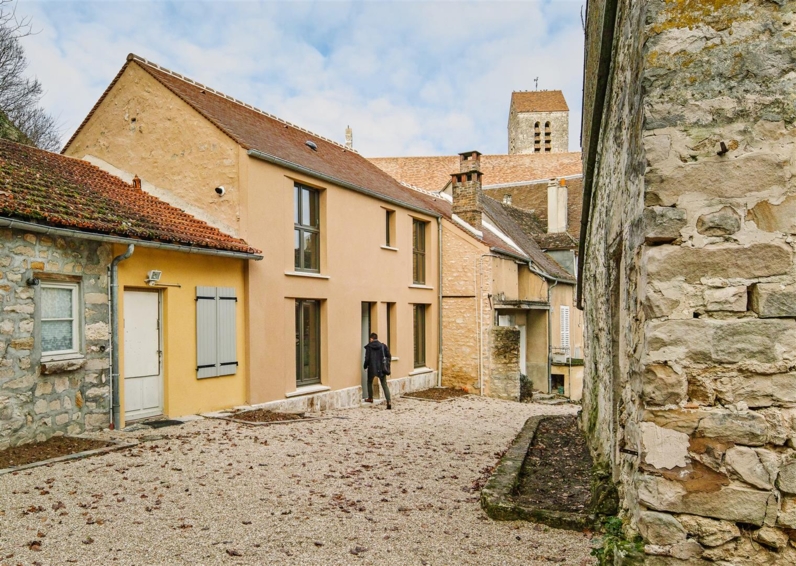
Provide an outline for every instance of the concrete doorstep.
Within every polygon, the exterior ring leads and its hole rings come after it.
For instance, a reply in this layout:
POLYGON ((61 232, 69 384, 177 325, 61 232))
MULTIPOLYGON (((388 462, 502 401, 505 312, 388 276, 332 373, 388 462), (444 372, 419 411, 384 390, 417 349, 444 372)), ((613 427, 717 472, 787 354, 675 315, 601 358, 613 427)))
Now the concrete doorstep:
POLYGON ((550 510, 538 507, 527 506, 516 501, 514 497, 517 491, 522 468, 540 423, 549 416, 535 416, 528 419, 522 429, 498 464, 481 492, 481 506, 491 519, 503 521, 521 520, 545 524, 554 528, 582 531, 595 528, 598 523, 596 514, 586 512, 580 513, 550 510))

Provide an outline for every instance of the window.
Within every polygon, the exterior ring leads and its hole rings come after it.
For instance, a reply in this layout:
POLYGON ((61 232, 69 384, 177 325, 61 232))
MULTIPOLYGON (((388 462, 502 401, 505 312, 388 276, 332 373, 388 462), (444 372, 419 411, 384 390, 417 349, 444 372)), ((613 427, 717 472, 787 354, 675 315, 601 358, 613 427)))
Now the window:
POLYGON ((236 374, 238 368, 236 337, 236 311, 237 301, 235 288, 227 287, 212 287, 196 286, 197 379, 236 374))
POLYGON ((414 335, 414 368, 426 367, 426 305, 420 304, 413 305, 414 311, 413 329, 414 335))
POLYGON ((42 356, 78 353, 81 345, 80 334, 79 285, 75 283, 42 283, 41 288, 41 342, 42 356))
POLYGON ((426 223, 419 220, 413 220, 413 283, 418 284, 425 284, 426 280, 426 223))
POLYGON ((316 300, 296 300, 296 383, 297 387, 320 383, 320 302, 316 300))
POLYGON ((541 140, 540 123, 536 122, 534 126, 534 152, 541 152, 541 140))
POLYGON ((395 311, 395 303, 386 303, 386 328, 387 332, 386 337, 386 343, 391 353, 395 356, 395 351, 393 339, 394 335, 395 311))
POLYGON ((546 122, 545 125, 545 152, 550 152, 551 150, 551 135, 550 122, 546 122))
POLYGON ((294 187, 294 248, 295 260, 294 265, 297 270, 313 271, 318 272, 320 268, 320 237, 319 214, 319 191, 297 184, 294 187))
POLYGON ((394 247, 395 243, 395 213, 393 210, 389 210, 385 209, 385 247, 394 247))
POLYGON ((561 348, 566 349, 567 354, 569 354, 570 342, 570 306, 560 306, 560 321, 561 343, 561 348))

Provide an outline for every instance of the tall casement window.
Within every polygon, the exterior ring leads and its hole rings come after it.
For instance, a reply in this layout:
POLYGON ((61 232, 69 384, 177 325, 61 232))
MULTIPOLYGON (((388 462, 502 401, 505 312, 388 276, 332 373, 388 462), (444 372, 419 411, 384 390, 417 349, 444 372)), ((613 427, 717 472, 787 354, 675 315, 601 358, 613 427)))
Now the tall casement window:
POLYGON ((395 212, 392 210, 385 209, 385 247, 395 247, 395 212))
POLYGON ((426 222, 418 220, 413 220, 413 283, 418 284, 425 284, 426 280, 426 222))
POLYGON ((414 368, 426 367, 426 305, 420 304, 416 304, 412 306, 414 310, 413 319, 414 349, 414 368))
POLYGON ((320 344, 320 300, 296 300, 296 381, 297 387, 320 383, 320 357, 321 353, 320 344))
POLYGON ((320 267, 320 240, 319 205, 319 191, 297 184, 294 187, 294 242, 295 268, 298 270, 319 272, 320 267))
POLYGON ((395 330, 394 325, 396 321, 395 316, 396 303, 386 303, 386 328, 387 332, 386 339, 386 343, 392 354, 396 356, 395 351, 394 337, 396 333, 395 330))
POLYGON ((43 357, 72 354, 77 354, 80 350, 81 343, 80 328, 80 311, 79 306, 80 300, 79 285, 75 283, 43 283, 41 285, 41 348, 43 357))
POLYGON ((235 288, 227 287, 214 287, 196 286, 197 348, 197 379, 237 374, 238 367, 236 334, 237 330, 236 319, 237 301, 235 288))

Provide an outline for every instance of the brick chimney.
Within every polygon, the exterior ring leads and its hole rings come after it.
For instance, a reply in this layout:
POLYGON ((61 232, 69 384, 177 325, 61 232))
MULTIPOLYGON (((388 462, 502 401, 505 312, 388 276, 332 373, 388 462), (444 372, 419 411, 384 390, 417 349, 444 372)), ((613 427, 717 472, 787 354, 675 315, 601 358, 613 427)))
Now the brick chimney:
POLYGON ((482 228, 482 218, 481 195, 482 174, 480 170, 480 153, 476 151, 460 153, 460 171, 451 175, 451 180, 453 196, 452 212, 479 232, 482 228))
POLYGON ((137 189, 141 189, 141 179, 136 175, 135 175, 132 181, 132 186, 137 189))
POLYGON ((565 179, 551 179, 548 183, 548 208, 547 212, 548 220, 548 233, 558 233, 567 231, 568 199, 568 191, 565 179))

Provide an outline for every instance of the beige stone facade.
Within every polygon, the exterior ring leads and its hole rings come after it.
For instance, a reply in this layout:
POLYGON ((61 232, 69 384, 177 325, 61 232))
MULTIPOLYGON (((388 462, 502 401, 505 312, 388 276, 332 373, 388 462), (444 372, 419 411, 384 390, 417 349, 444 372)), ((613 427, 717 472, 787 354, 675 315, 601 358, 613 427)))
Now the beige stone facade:
POLYGON ((584 133, 584 217, 588 222, 582 280, 587 336, 583 422, 596 460, 608 466, 617 485, 628 534, 640 533, 645 542, 646 564, 721 564, 750 565, 796 563, 794 477, 796 395, 796 319, 793 209, 796 101, 792 84, 792 31, 794 2, 639 2, 592 0, 588 9, 584 133))

